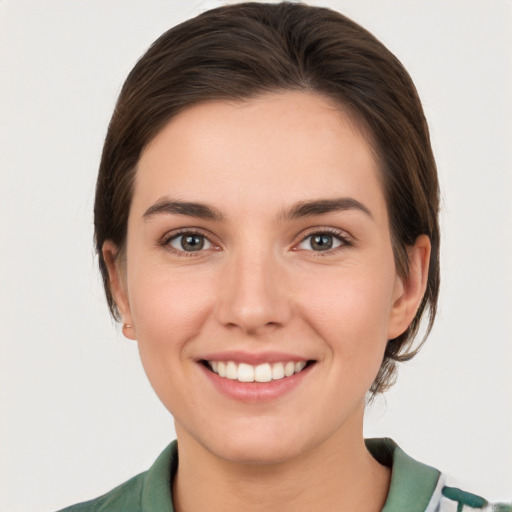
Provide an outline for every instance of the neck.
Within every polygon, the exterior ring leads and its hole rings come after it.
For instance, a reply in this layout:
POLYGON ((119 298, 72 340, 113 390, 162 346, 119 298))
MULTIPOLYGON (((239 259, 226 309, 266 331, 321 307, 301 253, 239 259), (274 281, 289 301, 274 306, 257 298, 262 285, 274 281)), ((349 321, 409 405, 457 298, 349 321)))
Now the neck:
POLYGON ((205 449, 177 426, 179 449, 179 467, 173 483, 173 499, 176 512, 197 512, 207 510, 211 512, 249 510, 253 512, 286 512, 291 511, 298 512, 335 510, 339 512, 358 510, 366 512, 376 512, 381 511, 386 499, 390 481, 390 470, 379 464, 367 451, 362 434, 348 438, 337 433, 326 442, 291 460, 270 464, 241 464, 220 458, 205 449))

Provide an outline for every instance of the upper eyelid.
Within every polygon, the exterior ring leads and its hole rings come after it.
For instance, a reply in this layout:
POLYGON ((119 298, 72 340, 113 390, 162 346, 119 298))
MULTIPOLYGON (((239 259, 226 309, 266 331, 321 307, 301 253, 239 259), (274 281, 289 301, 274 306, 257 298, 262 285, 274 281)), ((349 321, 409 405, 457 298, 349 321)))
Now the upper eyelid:
POLYGON ((180 228, 171 230, 164 234, 157 242, 157 247, 165 250, 176 257, 190 257, 199 258, 203 257, 208 253, 213 251, 215 252, 220 249, 219 244, 212 239, 212 237, 203 232, 204 230, 197 228, 180 228), (199 236, 203 237, 208 241, 211 246, 207 248, 202 248, 196 251, 186 251, 172 246, 171 242, 180 237, 187 236, 185 235, 199 236))
POLYGON ((215 238, 210 232, 201 228, 195 227, 188 227, 184 228, 179 228, 171 230, 166 233, 160 237, 159 242, 164 244, 174 238, 188 234, 204 236, 206 238, 212 243, 217 243, 212 239, 215 238))
POLYGON ((345 230, 338 228, 327 226, 316 226, 307 229, 301 232, 298 236, 299 241, 302 241, 311 236, 317 234, 327 234, 339 237, 341 239, 347 240, 352 242, 355 241, 355 237, 345 230))
POLYGON ((311 228, 300 234, 300 238, 292 244, 291 249, 293 251, 304 251, 309 252, 313 255, 318 256, 325 256, 342 251, 354 246, 356 242, 355 238, 346 231, 341 229, 326 226, 322 227, 318 227, 311 228), (326 234, 335 237, 341 242, 339 246, 328 249, 324 251, 316 251, 312 249, 301 249, 299 246, 309 238, 317 234, 326 234))
MULTIPOLYGON (((346 245, 352 245, 356 242, 356 238, 347 231, 343 229, 330 226, 312 226, 303 230, 298 235, 294 236, 294 240, 291 245, 294 246, 302 242, 307 238, 316 234, 327 234, 335 236, 344 241, 346 245)), ((216 236, 208 230, 195 226, 178 228, 169 231, 160 237, 158 243, 161 245, 165 245, 169 243, 169 241, 176 237, 188 234, 193 234, 203 236, 216 246, 220 246, 222 245, 216 236)))
POLYGON ((192 256, 199 257, 211 251, 218 251, 220 248, 220 244, 214 240, 214 237, 204 232, 204 230, 197 228, 177 228, 179 229, 174 229, 167 232, 157 240, 156 244, 158 248, 164 249, 170 253, 173 253, 177 256, 192 256), (204 237, 210 243, 211 247, 206 248, 196 251, 187 251, 176 248, 171 245, 171 241, 181 236, 185 236, 188 235, 198 235, 204 237))

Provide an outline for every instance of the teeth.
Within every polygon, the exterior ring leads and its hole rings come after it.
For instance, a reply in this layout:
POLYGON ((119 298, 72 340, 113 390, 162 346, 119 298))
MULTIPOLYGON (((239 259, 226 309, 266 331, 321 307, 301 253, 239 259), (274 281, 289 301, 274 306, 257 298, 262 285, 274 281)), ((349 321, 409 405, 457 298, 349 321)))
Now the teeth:
POLYGON ((284 371, 284 367, 283 363, 275 363, 272 367, 272 380, 276 380, 284 378, 285 374, 284 371))
MULTIPOLYGON (((255 370, 253 366, 244 363, 240 363, 238 367, 238 372, 237 376, 239 381, 244 382, 254 382, 255 378, 255 370)), ((213 364, 212 367, 213 369, 213 364)))
POLYGON ((212 371, 222 377, 243 382, 269 382, 273 380, 277 380, 291 376, 302 371, 306 365, 306 361, 296 362, 290 361, 288 362, 266 363, 254 366, 246 363, 236 363, 232 361, 208 361, 208 364, 212 371))
POLYGON ((289 377, 294 374, 295 370, 295 364, 292 362, 288 362, 284 367, 284 373, 286 377, 289 377))
POLYGON ((267 363, 256 366, 255 371, 255 381, 258 382, 270 382, 272 379, 272 370, 270 364, 267 363))
POLYGON ((306 362, 302 361, 303 362, 296 362, 295 365, 294 369, 295 373, 301 372, 303 368, 304 369, 306 362))
POLYGON ((237 366, 234 362, 230 361, 229 361, 226 366, 226 378, 233 380, 236 380, 238 376, 237 366))

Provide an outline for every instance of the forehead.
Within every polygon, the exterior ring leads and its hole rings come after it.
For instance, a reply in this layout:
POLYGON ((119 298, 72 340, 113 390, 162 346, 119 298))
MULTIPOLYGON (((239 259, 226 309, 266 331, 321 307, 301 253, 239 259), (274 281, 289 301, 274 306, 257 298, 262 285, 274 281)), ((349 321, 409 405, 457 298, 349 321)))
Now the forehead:
POLYGON ((382 201, 378 167, 371 146, 351 114, 335 103, 317 94, 301 92, 282 92, 240 102, 226 101, 211 101, 186 109, 171 120, 143 151, 137 169, 133 209, 143 208, 165 195, 217 204, 227 208, 234 204, 250 206, 264 200, 268 206, 285 207, 287 202, 351 195, 373 202, 382 201))

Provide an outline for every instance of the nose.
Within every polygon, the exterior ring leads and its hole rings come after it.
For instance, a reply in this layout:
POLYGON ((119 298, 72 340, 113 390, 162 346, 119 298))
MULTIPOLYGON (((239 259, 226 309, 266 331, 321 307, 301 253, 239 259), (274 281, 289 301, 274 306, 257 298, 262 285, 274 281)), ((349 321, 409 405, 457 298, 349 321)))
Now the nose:
POLYGON ((267 252, 260 250, 236 254, 226 262, 226 267, 222 277, 221 290, 217 310, 217 316, 220 323, 229 328, 239 330, 248 335, 257 336, 265 335, 278 328, 283 326, 290 320, 292 313, 292 308, 286 284, 286 273, 281 262, 267 252))

